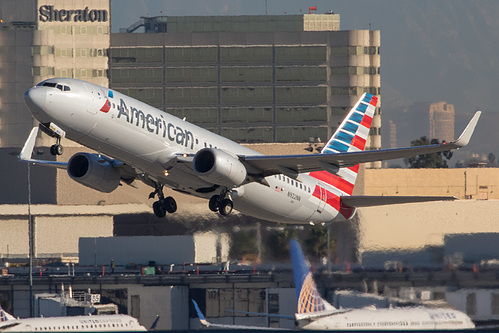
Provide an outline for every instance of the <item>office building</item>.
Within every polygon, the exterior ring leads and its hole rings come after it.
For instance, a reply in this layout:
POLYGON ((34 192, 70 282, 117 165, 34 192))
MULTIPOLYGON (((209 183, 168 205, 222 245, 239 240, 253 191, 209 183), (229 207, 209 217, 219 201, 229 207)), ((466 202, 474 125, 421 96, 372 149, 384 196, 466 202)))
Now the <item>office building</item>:
MULTIPOLYGON (((81 79, 105 86, 108 86, 108 60, 107 55, 110 43, 110 0, 93 0, 89 2, 78 0, 1 0, 0 6, 0 147, 21 147, 33 125, 33 118, 23 100, 23 93, 32 86, 45 79, 53 77, 68 77, 81 79)), ((51 142, 43 142, 49 146, 51 142)))
MULTIPOLYGON (((144 18, 124 31, 136 31, 143 25, 146 33, 126 33, 112 34, 110 54, 110 86, 120 91, 238 142, 298 142, 325 141, 330 137, 349 110, 364 92, 380 96, 380 32, 367 30, 339 31, 339 15, 312 15, 275 16, 169 17, 144 18)), ((378 107, 367 145, 368 149, 380 149, 380 118, 378 107)))
POLYGON ((443 102, 439 102, 430 104, 429 109, 429 127, 430 131, 429 136, 431 138, 437 138, 441 140, 445 140, 446 142, 450 142, 454 140, 454 126, 455 116, 454 105, 443 102))

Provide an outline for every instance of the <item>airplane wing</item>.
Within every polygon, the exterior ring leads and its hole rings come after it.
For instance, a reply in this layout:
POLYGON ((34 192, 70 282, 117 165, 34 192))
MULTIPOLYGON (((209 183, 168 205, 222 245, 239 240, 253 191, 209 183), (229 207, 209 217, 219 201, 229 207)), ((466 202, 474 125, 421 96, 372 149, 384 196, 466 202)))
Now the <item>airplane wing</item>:
POLYGON ((264 176, 283 173, 295 179, 298 173, 326 170, 335 173, 339 168, 346 167, 350 167, 362 163, 410 157, 423 154, 427 154, 458 149, 467 145, 472 135, 482 111, 477 111, 457 140, 450 143, 435 144, 431 145, 402 148, 330 154, 315 154, 293 155, 271 156, 265 155, 243 156, 239 156, 240 160, 246 165, 250 174, 258 174, 264 176))
POLYGON ((222 329, 235 330, 233 329, 255 330, 280 330, 282 329, 266 327, 252 326, 236 325, 216 324, 208 322, 201 311, 196 301, 192 299, 192 301, 196 311, 201 323, 204 327, 211 328, 222 329))
POLYGON ((32 159, 32 154, 34 147, 39 127, 34 127, 31 131, 29 136, 22 150, 18 157, 20 161, 29 162, 42 165, 56 167, 56 168, 67 169, 67 162, 52 161, 32 159))
MULTIPOLYGON (((55 161, 35 159, 32 158, 35 143, 39 128, 40 127, 33 127, 28 138, 25 143, 18 157, 19 161, 27 162, 44 166, 55 167, 61 169, 67 169, 68 162, 55 161)), ((137 188, 136 182, 134 182, 137 177, 137 172, 132 166, 128 165, 116 160, 113 160, 102 155, 102 158, 105 159, 113 165, 120 173, 120 177, 123 182, 130 186, 137 188)))
POLYGON ((11 320, 7 321, 0 323, 0 332, 7 330, 10 328, 17 326, 21 324, 21 321, 19 320, 11 320))

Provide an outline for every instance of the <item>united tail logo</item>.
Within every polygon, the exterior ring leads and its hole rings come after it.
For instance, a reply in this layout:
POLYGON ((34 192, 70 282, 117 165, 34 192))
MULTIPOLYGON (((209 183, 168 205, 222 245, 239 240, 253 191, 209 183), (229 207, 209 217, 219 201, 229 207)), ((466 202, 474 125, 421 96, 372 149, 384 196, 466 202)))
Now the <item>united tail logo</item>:
POLYGON ((0 308, 0 322, 3 322, 8 321, 7 315, 6 314, 4 310, 0 308))
POLYGON ((321 297, 317 289, 311 273, 305 261, 305 259, 300 246, 296 240, 290 240, 290 249, 293 266, 294 278, 298 304, 297 309, 297 313, 302 313, 317 312, 326 310, 326 303, 321 297))

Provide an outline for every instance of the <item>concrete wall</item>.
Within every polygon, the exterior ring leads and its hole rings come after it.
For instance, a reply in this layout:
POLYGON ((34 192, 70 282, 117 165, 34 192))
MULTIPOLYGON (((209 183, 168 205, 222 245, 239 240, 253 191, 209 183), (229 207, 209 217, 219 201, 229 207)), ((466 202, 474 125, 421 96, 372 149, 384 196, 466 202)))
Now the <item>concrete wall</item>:
POLYGON ((154 261, 158 264, 208 263, 215 263, 217 256, 217 243, 219 243, 222 255, 221 260, 227 260, 227 256, 229 248, 229 244, 227 235, 220 235, 220 240, 217 234, 211 233, 204 233, 185 236, 168 236, 164 237, 156 236, 112 237, 90 238, 81 237, 79 240, 79 259, 80 265, 108 265, 112 258, 116 265, 125 265, 131 263, 146 265, 150 261, 154 261))
POLYGON ((28 224, 27 219, 13 218, 9 219, 0 219, 0 258, 10 258, 25 257, 28 252, 29 243, 28 234, 28 224))
POLYGON ((135 317, 147 328, 151 326, 157 316, 160 316, 156 330, 185 330, 189 329, 188 325, 189 321, 189 307, 188 286, 153 286, 131 285, 128 289, 128 306, 131 316, 137 311, 140 315, 135 317), (132 311, 132 298, 135 298, 135 304, 137 304, 137 296, 140 301, 140 310, 135 307, 132 311))
POLYGON ((366 169, 362 194, 367 195, 431 195, 454 196, 460 199, 468 198, 477 199, 499 199, 499 168, 461 168, 459 169, 366 169))
POLYGON ((80 237, 108 237, 113 235, 113 218, 111 215, 103 216, 91 216, 74 216, 56 217, 42 216, 34 218, 35 238, 36 245, 35 250, 35 256, 44 258, 65 256, 70 257, 78 257, 78 241, 80 237))
POLYGON ((444 247, 444 237, 449 234, 466 234, 490 232, 495 233, 499 232, 499 226, 495 212, 499 211, 499 200, 458 200, 451 202, 443 202, 421 203, 364 208, 358 209, 359 219, 359 252, 381 252, 389 250, 410 251, 422 250, 426 246, 435 246, 444 247))

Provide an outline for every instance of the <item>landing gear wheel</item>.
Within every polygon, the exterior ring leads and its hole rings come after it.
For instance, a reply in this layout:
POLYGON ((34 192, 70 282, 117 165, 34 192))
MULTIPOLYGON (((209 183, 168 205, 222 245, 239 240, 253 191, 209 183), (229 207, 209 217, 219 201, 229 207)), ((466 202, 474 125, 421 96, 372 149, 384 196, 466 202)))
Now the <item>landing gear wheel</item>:
POLYGON ((176 212, 177 208, 177 206, 176 202, 172 196, 165 198, 162 202, 165 209, 168 213, 172 213, 176 212))
POLYGON ((219 196, 217 195, 215 195, 211 197, 209 201, 209 209, 214 212, 217 212, 218 210, 218 206, 219 196))
POLYGON ((52 155, 62 155, 63 153, 63 146, 59 144, 55 144, 51 146, 50 151, 52 155))
POLYGON ((166 216, 166 209, 164 205, 162 205, 160 201, 157 201, 153 203, 153 209, 154 213, 158 218, 162 218, 166 216))
POLYGON ((229 199, 223 199, 220 203, 218 208, 221 215, 225 216, 229 215, 232 211, 233 207, 233 202, 229 199))

